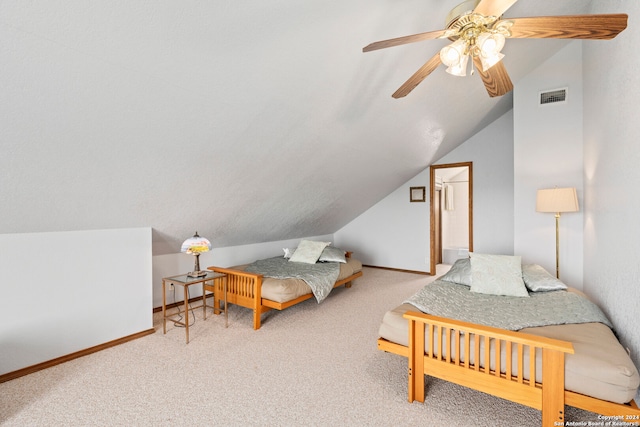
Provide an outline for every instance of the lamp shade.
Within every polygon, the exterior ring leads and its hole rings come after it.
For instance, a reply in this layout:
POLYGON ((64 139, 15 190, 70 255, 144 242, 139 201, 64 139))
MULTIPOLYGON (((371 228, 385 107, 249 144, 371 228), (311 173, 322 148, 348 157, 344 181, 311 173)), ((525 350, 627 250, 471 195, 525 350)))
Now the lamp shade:
POLYGON ((207 252, 211 249, 211 244, 209 240, 198 235, 197 231, 194 236, 185 240, 182 245, 181 252, 189 254, 197 254, 207 252))
POLYGON ((501 52, 505 42, 505 36, 499 33, 490 33, 486 32, 479 35, 477 41, 477 45, 479 49, 479 55, 483 70, 486 71, 505 57, 501 52))
POLYGON ((480 55, 486 57, 490 57, 496 55, 500 53, 505 43, 505 36, 499 33, 494 33, 484 32, 478 36, 477 41, 477 45, 480 50, 480 55))
POLYGON ((467 54, 460 59, 459 63, 449 66, 446 70, 446 72, 455 76, 459 76, 461 77, 466 76, 466 72, 468 60, 469 58, 467 54))
POLYGON ((459 66, 461 62, 466 56, 467 42, 461 39, 459 39, 451 44, 441 49, 440 54, 440 58, 443 64, 449 67, 459 66))
POLYGON ((579 209, 576 188, 553 188, 551 189, 542 189, 537 191, 536 208, 536 212, 550 212, 554 213, 569 212, 577 212, 579 209))

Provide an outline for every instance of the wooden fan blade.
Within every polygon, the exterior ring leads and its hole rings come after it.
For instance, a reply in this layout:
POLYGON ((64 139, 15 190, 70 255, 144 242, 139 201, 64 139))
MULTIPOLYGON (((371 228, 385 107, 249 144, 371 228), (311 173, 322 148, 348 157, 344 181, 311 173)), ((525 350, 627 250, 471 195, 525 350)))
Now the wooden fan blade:
POLYGON ((478 13, 485 16, 492 16, 499 17, 514 4, 518 0, 481 0, 474 10, 474 13, 478 13))
POLYGON ((363 52, 367 52, 380 49, 401 45, 407 44, 430 39, 435 39, 444 34, 446 30, 439 30, 435 31, 422 33, 386 40, 380 41, 372 43, 363 48, 363 52))
POLYGON ((439 52, 430 59, 410 78, 395 92, 393 93, 392 97, 397 99, 403 97, 407 95, 431 73, 441 64, 440 54, 439 52))
POLYGON ((510 38, 547 38, 570 39, 611 39, 615 37, 627 27, 627 20, 628 16, 625 14, 603 14, 599 15, 582 15, 537 17, 507 19, 514 23, 510 29, 511 34, 510 38))
POLYGON ((506 69, 506 68, 501 60, 486 71, 486 72, 482 70, 482 65, 480 60, 478 57, 474 57, 474 64, 484 83, 487 91, 490 97, 494 97, 501 96, 513 90, 513 85, 506 69))

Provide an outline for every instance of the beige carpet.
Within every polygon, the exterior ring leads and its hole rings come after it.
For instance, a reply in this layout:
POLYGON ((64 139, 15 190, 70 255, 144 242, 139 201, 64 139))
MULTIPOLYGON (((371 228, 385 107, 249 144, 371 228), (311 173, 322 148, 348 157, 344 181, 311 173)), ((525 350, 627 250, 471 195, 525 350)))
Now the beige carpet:
MULTIPOLYGON (((190 330, 191 342, 185 346, 183 329, 170 326, 163 336, 160 315, 154 317, 155 334, 21 378, 0 385, 0 425, 7 426, 335 426, 341 425, 368 426, 540 426, 541 420, 539 411, 428 377, 426 403, 407 403, 407 372, 406 359, 376 350, 377 329, 385 311, 396 306, 433 278, 427 276, 365 268, 364 275, 350 289, 338 288, 320 305, 310 300, 281 312, 273 311, 263 316, 263 328, 255 332, 251 327, 251 311, 231 305, 229 312, 229 328, 225 329, 223 316, 209 317, 203 322, 201 309, 196 311, 196 322, 190 330)), ((568 408, 567 419, 574 421, 598 421, 595 414, 568 408)))

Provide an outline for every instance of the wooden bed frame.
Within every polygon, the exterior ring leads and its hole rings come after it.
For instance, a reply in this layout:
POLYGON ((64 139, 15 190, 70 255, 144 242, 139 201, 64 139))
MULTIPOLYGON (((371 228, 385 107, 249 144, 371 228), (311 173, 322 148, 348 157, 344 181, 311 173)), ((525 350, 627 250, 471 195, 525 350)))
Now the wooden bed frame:
POLYGON ((569 342, 448 319, 410 311, 403 315, 409 322, 409 347, 378 338, 378 349, 407 357, 409 378, 408 391, 408 400, 424 402, 425 397, 424 388, 425 374, 461 385, 534 408, 542 411, 542 426, 565 425, 564 414, 564 404, 607 416, 622 416, 621 421, 632 423, 640 421, 640 410, 634 400, 626 404, 619 404, 564 390, 564 359, 566 353, 574 354, 573 345, 569 342), (500 354, 501 348, 505 348, 507 356, 517 350, 517 365, 512 366, 511 357, 506 357, 505 373, 501 373, 500 357, 495 357, 494 371, 490 367, 490 340, 494 340, 495 354, 500 354), (536 348, 542 355, 542 383, 535 382, 536 358, 536 348), (425 328, 428 328, 429 350, 425 353, 425 328), (480 342, 484 343, 484 366, 480 366, 481 355, 480 342), (529 364, 525 367, 524 356, 529 353, 529 364), (461 336, 464 343, 462 354, 460 346, 461 336), (511 375, 514 368, 518 370, 516 375, 511 375), (531 380, 525 379, 526 373, 531 380), (473 344, 469 344, 473 335, 473 344))
MULTIPOLYGON (((262 285, 263 275, 227 268, 223 268, 212 266, 207 269, 226 275, 227 289, 227 303, 235 304, 253 310, 253 327, 255 331, 261 327, 261 314, 273 309, 282 310, 313 297, 313 293, 311 292, 289 301, 283 302, 279 302, 267 299, 262 297, 262 285)), ((224 301, 222 289, 222 281, 217 281, 212 285, 205 285, 205 290, 214 292, 214 305, 216 313, 220 313, 220 301, 224 301)), ((348 277, 338 281, 334 284, 334 288, 343 285, 349 289, 353 280, 363 275, 362 270, 348 277)), ((347 258, 351 257, 351 252, 346 253, 347 258)))

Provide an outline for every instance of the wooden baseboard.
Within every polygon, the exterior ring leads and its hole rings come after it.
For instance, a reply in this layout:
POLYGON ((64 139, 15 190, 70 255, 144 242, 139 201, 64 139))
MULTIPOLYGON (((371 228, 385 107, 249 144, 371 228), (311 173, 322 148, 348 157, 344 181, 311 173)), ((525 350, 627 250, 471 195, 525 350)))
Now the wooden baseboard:
POLYGON ((373 268, 386 270, 416 274, 425 275, 431 275, 431 273, 427 272, 411 270, 394 268, 378 266, 368 265, 363 265, 363 267, 373 268))
MULTIPOLYGON (((167 310, 174 308, 179 307, 182 309, 184 307, 184 303, 182 300, 180 301, 165 305, 167 310)), ((202 297, 201 295, 199 296, 190 298, 188 301, 189 304, 194 304, 192 303, 198 302, 202 303, 202 297)), ((162 306, 158 306, 160 307, 154 307, 152 311, 154 312, 152 313, 157 313, 162 311, 162 306)), ((214 295, 212 294, 207 294, 207 298, 211 297, 214 295)))
POLYGON ((89 348, 44 362, 34 365, 15 371, 0 375, 0 383, 8 381, 66 362, 75 359, 112 347, 146 336, 154 333, 155 329, 151 328, 140 332, 105 343, 89 348))

